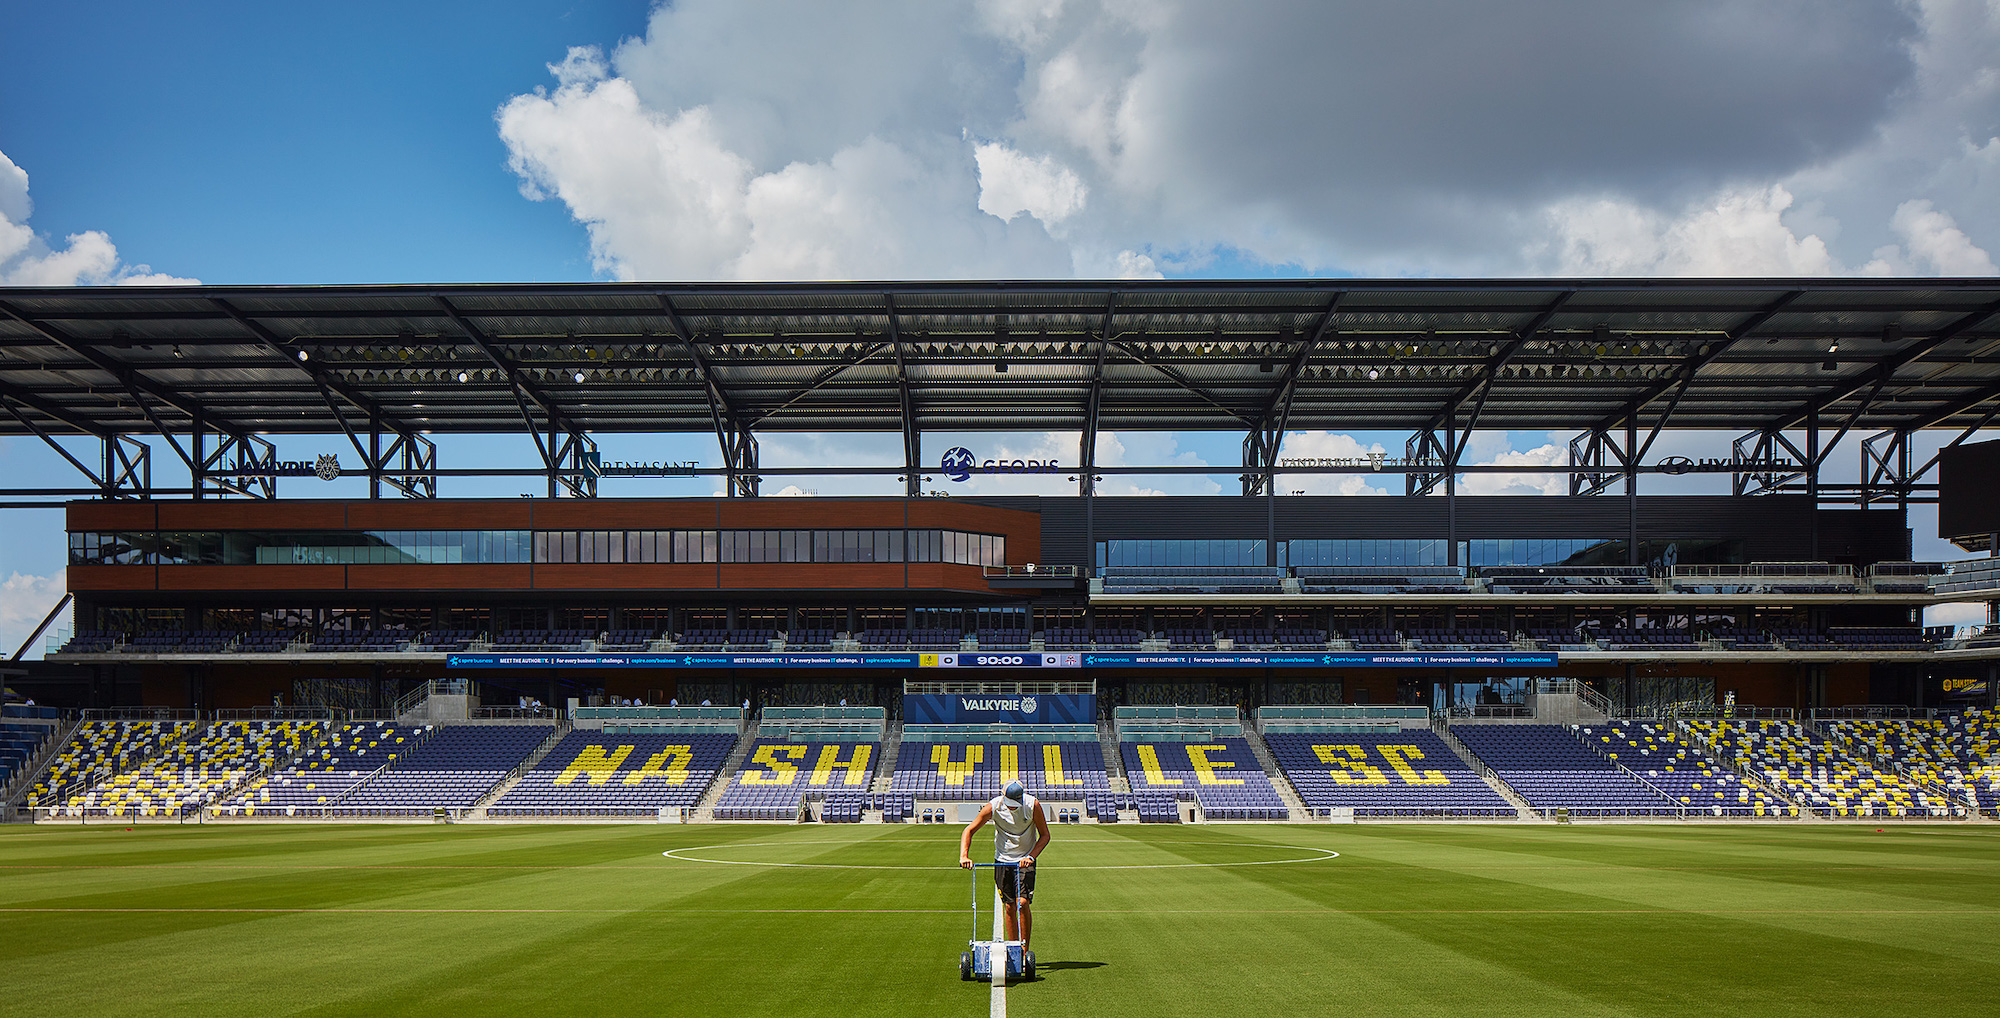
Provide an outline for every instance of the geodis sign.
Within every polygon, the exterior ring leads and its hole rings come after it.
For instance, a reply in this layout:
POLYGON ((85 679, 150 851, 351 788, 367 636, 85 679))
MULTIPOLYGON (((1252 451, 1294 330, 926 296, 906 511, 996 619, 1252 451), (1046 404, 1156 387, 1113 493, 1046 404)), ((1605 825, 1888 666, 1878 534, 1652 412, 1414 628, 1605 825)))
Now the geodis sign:
POLYGON ((1045 474, 1058 472, 1062 469, 1055 460, 1016 458, 980 459, 970 450, 964 447, 954 447, 945 451, 940 460, 940 472, 948 479, 955 482, 965 482, 974 474, 1045 474))

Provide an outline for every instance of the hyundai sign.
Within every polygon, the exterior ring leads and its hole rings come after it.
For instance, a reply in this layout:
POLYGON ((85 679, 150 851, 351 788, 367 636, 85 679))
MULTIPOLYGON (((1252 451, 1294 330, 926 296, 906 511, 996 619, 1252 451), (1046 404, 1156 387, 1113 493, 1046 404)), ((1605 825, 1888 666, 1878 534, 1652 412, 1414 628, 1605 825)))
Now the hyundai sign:
POLYGON ((1095 696, 1090 694, 968 694, 904 694, 903 699, 903 719, 906 724, 1095 724, 1095 696))

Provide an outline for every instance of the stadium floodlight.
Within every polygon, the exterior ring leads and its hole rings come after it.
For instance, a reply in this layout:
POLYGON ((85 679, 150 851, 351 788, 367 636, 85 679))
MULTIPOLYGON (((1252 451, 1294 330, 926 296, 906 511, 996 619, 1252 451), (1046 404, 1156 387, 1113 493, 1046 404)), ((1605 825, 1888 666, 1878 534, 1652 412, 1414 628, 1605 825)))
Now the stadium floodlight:
POLYGON ((585 374, 581 371, 576 371, 573 375, 574 382, 581 383, 585 381, 585 374))
POLYGON ((1378 369, 1372 368, 1368 370, 1367 375, 1368 379, 1372 381, 1380 379, 1380 373, 1378 369))
POLYGON ((302 362, 308 361, 309 357, 308 351, 301 349, 296 352, 297 359, 302 362))
POLYGON ((463 370, 462 370, 457 373, 457 381, 464 383, 469 380, 469 373, 463 370))

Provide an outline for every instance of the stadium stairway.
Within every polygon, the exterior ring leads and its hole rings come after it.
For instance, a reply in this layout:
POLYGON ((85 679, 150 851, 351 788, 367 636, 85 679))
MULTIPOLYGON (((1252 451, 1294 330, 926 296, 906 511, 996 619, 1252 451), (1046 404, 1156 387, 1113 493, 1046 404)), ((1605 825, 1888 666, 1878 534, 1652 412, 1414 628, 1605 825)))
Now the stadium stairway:
POLYGON ((740 770, 758 739, 757 729, 753 726, 749 731, 740 733, 736 744, 722 766, 717 771, 714 779, 697 806, 692 822, 709 822, 714 819, 713 811, 730 784, 730 780, 740 770))
MULTIPOLYGON (((395 758, 390 758, 325 804, 326 809, 339 808, 395 765, 395 758)), ((414 753, 442 729, 426 725, 408 730, 408 740, 399 755, 404 756, 414 753)))
POLYGON ((0 800, 9 815, 18 810, 38 781, 53 764, 54 760, 72 741, 82 724, 80 717, 57 723, 53 737, 45 739, 41 746, 16 773, 6 789, 0 793, 0 800))
POLYGON ((526 774, 546 757, 573 728, 569 720, 563 719, 558 721, 554 730, 549 737, 512 770, 500 783, 475 802, 466 815, 471 819, 487 819, 486 808, 519 784, 526 774))
POLYGON ((1802 807, 1800 819, 1805 820, 1819 819, 1818 815, 1806 808, 1792 792, 1771 782, 1756 769, 1748 766, 1731 752, 1727 746, 1709 741, 1703 733, 1698 732, 1683 719, 1675 718, 1672 722, 1676 733, 1686 742, 1739 777, 1746 784, 1784 803, 1802 807))
MULTIPOLYGON (((1922 766, 1927 761, 1902 759, 1892 754, 1885 754, 1853 737, 1847 727, 1837 722, 1826 724, 1806 718, 1802 724, 1850 759, 1862 765, 1887 774, 1944 801, 1963 806, 1973 813, 1979 812, 1976 796, 1955 773, 1941 772, 1934 766, 1922 766)), ((1910 731, 1913 736, 1932 735, 1934 741, 1942 741, 1942 725, 1932 732, 1910 731)), ((1914 722, 1906 722, 1902 727, 1910 729, 1914 722)))
POLYGON ((1290 823, 1306 822, 1312 819, 1311 813, 1285 774, 1260 734, 1247 724, 1243 729, 1243 736, 1273 788, 1287 807, 1290 823))
POLYGON ((1107 778, 1115 788, 1119 787, 1119 783, 1124 781, 1123 764, 1114 723, 1107 720, 1098 722, 1097 729, 1102 753, 1106 764, 1107 778))
POLYGON ((892 791, 893 775, 899 755, 902 738, 903 726, 901 722, 890 722, 887 726, 887 731, 879 750, 876 775, 870 789, 871 795, 878 796, 886 795, 892 791))
POLYGON ((1432 729, 1452 751, 1462 761, 1476 773, 1504 800, 1515 809, 1519 820, 1541 820, 1541 816, 1524 798, 1496 774, 1493 769, 1475 755, 1450 731, 1449 726, 1440 720, 1433 719, 1432 729))

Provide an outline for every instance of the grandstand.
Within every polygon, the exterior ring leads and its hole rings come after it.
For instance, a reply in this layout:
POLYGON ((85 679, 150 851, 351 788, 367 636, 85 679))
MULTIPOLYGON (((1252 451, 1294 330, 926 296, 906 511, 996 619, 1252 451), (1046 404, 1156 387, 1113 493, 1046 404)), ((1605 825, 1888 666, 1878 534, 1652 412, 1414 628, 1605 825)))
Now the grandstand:
POLYGON ((303 808, 308 816, 339 802, 363 782, 421 744, 434 730, 429 726, 405 727, 386 722, 364 722, 342 725, 329 732, 325 740, 261 781, 218 803, 213 809, 217 815, 248 816, 279 814, 297 816, 303 808))
POLYGON ((1435 733, 1425 729, 1270 733, 1268 726, 1266 738, 1273 756, 1305 805, 1316 813, 1331 814, 1338 809, 1357 819, 1421 818, 1431 819, 1514 818, 1517 811, 1435 733))
POLYGON ((695 807, 723 767, 737 740, 734 735, 708 734, 691 736, 648 734, 611 735, 583 730, 570 732, 514 784, 484 809, 487 817, 657 817, 663 810, 695 807))
POLYGON ((1124 768, 1134 793, 1164 793, 1177 800, 1190 797, 1201 806, 1202 817, 1213 820, 1281 820, 1290 818, 1289 809, 1264 772, 1246 740, 1236 738, 1205 742, 1120 742, 1124 768))
POLYGON ((1000 742, 912 741, 906 730, 891 785, 892 793, 924 801, 983 801, 993 798, 1009 781, 1020 780, 1028 792, 1047 801, 1081 801, 1091 792, 1110 792, 1101 746, 1096 742, 1018 741, 1000 742))
POLYGON ((409 751, 400 755, 323 809, 328 817, 410 816, 430 817, 437 810, 468 810, 510 774, 513 769, 554 734, 554 726, 535 724, 481 725, 438 725, 409 751))
MULTIPOLYGON (((2000 627, 1924 629, 1925 607, 2000 597, 1995 560, 1917 561, 1909 507, 1947 498, 1910 454, 1912 434, 1950 430, 1949 450, 1972 449, 2000 396, 2000 367, 1948 353, 1996 339, 1991 280, 1340 282, 993 283, 199 288, 181 291, 10 290, 7 437, 103 445, 102 463, 124 465, 63 501, 75 624, 8 684, 61 712, 37 730, 0 729, 0 775, 17 810, 377 819, 766 818, 875 822, 960 813, 1010 776, 1099 822, 1324 818, 1570 818, 1946 817, 1995 804, 1991 712, 2000 688, 2000 627), (1099 463, 1095 436, 1120 429, 1230 429, 1244 438, 1228 494, 1158 498, 1108 494, 1185 464, 1099 463), (785 468, 877 486, 870 497, 760 498, 781 472, 758 465, 759 433, 896 433, 902 461, 785 468), (1458 461, 1476 428, 1572 432, 1561 495, 1470 497, 1462 478, 1497 468, 1458 461), (523 481, 530 497, 458 499, 429 434, 521 433, 524 409, 543 456, 478 472, 523 481), (714 433, 719 460, 666 464, 605 460, 593 434, 714 433), (1011 461, 979 443, 930 450, 930 434, 1079 431, 1075 460, 1011 461), (1293 460, 1281 447, 1298 430, 1407 432, 1401 455, 1293 460), (193 449, 185 489, 156 486, 148 457, 159 435, 193 449), (1700 459, 1655 455, 1653 437, 1749 429, 1700 459), (1366 477, 1382 497, 1317 496, 1290 479, 1366 477), (322 463, 285 458, 305 435, 352 438, 322 463), (1061 493, 1005 494, 1014 473, 1062 477, 1061 493), (318 498, 318 476, 350 478, 342 498, 318 498), (1840 715, 1867 704, 1903 714, 1840 715)), ((1991 531, 1938 535, 1990 555, 1991 531)))
POLYGON ((879 758, 879 744, 871 742, 799 742, 758 739, 750 749, 746 762, 733 776, 714 809, 715 820, 792 820, 798 818, 803 804, 810 796, 832 803, 838 796, 843 810, 859 817, 855 802, 871 790, 879 758))
POLYGON ((1584 746, 1663 794, 1674 804, 1694 816, 1771 818, 1799 816, 1799 808, 1744 779, 1716 760, 1705 755, 1679 726, 1663 719, 1649 720, 1611 720, 1595 725, 1580 725, 1575 733, 1584 746))
POLYGON ((1694 718, 1684 722, 1699 743, 1726 760, 1744 769, 1796 804, 1830 817, 1947 817, 1964 814, 1963 802, 1954 802, 1948 791, 1893 768, 1857 759, 1801 722, 1784 720, 1694 718))

